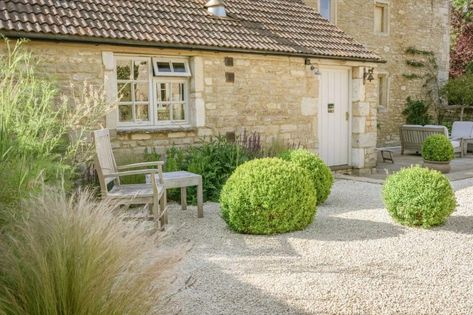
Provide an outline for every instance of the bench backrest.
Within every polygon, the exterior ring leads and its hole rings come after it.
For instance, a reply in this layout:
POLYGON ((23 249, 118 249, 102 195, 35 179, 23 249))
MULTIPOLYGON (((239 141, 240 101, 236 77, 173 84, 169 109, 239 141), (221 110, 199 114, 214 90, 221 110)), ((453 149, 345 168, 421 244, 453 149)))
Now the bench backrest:
MULTIPOLYGON (((401 143, 404 145, 422 145, 426 138, 434 134, 445 134, 445 126, 421 126, 409 125, 405 125, 400 127, 400 131, 401 143)), ((448 130, 447 133, 448 135, 448 130)))
POLYGON ((93 132, 94 141, 95 145, 96 156, 95 161, 95 165, 100 183, 103 196, 106 195, 108 191, 108 185, 112 182, 119 184, 119 180, 118 177, 106 177, 106 175, 112 174, 118 172, 116 162, 113 153, 110 138, 110 133, 108 129, 101 129, 93 132))

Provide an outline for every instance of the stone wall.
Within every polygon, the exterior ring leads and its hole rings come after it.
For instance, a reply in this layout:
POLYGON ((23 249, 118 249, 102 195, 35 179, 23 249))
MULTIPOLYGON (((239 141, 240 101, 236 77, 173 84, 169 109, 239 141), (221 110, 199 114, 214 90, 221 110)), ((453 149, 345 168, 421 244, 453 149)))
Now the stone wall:
MULTIPOLYGON (((315 75, 305 63, 304 58, 235 53, 225 53, 102 45, 96 45, 32 41, 27 46, 34 54, 41 57, 40 70, 45 76, 54 78, 60 85, 62 93, 68 93, 70 83, 81 83, 85 80, 93 84, 104 85, 109 94, 116 94, 116 83, 113 78, 114 64, 114 54, 128 54, 136 56, 188 56, 192 72, 192 78, 190 84, 190 95, 191 119, 188 125, 169 128, 151 128, 142 130, 117 128, 113 120, 113 112, 107 119, 107 127, 112 129, 114 151, 121 156, 141 154, 147 148, 161 153, 170 146, 187 146, 198 142, 201 137, 207 136, 224 135, 229 132, 235 132, 237 136, 243 129, 260 133, 264 143, 268 145, 276 140, 288 143, 300 143, 305 147, 313 151, 317 151, 317 110, 319 87, 319 77, 315 75), (226 82, 226 72, 234 73, 235 82, 226 82), (225 66, 224 57, 233 57, 233 66, 225 66)), ((374 84, 364 84, 362 78, 362 63, 317 59, 312 61, 320 65, 327 65, 351 67, 353 75, 353 116, 352 158, 354 166, 358 168, 371 168, 375 166, 376 112, 374 84)))
MULTIPOLYGON (((406 120, 402 114, 407 96, 415 98, 425 98, 426 91, 422 87, 422 80, 407 80, 402 74, 412 73, 412 68, 406 65, 406 60, 410 58, 405 53, 406 49, 410 47, 434 52, 439 66, 439 80, 443 82, 448 79, 449 57, 449 0, 418 0, 414 1, 402 0, 380 0, 379 2, 388 4, 389 24, 389 34, 378 34, 374 32, 374 3, 378 1, 366 0, 335 0, 337 5, 337 26, 349 34, 385 59, 388 63, 379 65, 376 71, 388 74, 389 90, 389 103, 387 108, 380 108, 378 114, 378 145, 399 145, 399 127, 406 120)), ((313 0, 306 3, 318 9, 318 0, 313 0)))

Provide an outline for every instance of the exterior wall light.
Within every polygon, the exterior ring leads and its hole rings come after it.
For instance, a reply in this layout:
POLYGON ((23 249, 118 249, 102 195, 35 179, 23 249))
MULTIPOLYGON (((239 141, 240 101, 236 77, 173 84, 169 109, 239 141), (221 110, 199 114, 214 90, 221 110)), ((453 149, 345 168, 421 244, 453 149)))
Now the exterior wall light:
POLYGON ((305 61, 305 65, 311 66, 310 67, 311 71, 313 71, 314 75, 318 76, 322 75, 321 74, 320 70, 317 64, 312 64, 310 58, 306 58, 305 61))
POLYGON ((364 69, 363 78, 363 83, 365 84, 367 79, 370 83, 371 82, 374 80, 374 68, 372 67, 368 69, 369 70, 364 69))

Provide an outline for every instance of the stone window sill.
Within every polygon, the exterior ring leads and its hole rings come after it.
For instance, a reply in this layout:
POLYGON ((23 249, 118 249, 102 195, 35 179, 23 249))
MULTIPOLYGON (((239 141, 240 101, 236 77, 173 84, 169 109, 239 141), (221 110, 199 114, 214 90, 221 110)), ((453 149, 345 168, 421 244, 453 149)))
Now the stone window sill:
POLYGON ((148 134, 153 133, 165 133, 182 132, 186 132, 197 131, 197 128, 193 126, 189 125, 177 125, 175 126, 163 126, 155 127, 157 126, 151 127, 117 127, 116 131, 119 134, 146 133, 148 134))

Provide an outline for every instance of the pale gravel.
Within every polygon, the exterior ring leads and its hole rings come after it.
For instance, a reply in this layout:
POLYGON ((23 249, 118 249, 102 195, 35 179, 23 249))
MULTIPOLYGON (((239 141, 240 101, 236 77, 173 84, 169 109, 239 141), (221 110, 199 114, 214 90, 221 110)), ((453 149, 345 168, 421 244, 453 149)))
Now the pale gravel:
POLYGON ((274 236, 257 236, 241 235, 231 232, 219 215, 219 204, 205 203, 205 217, 197 220, 195 206, 183 211, 173 204, 170 214, 171 230, 165 246, 191 244, 191 248, 178 267, 179 276, 174 282, 168 310, 170 314, 400 314, 473 314, 473 179, 454 182, 459 206, 445 225, 429 230, 403 227, 393 222, 384 208, 381 199, 381 185, 347 180, 337 180, 332 193, 325 205, 319 207, 314 223, 304 231, 274 236))

